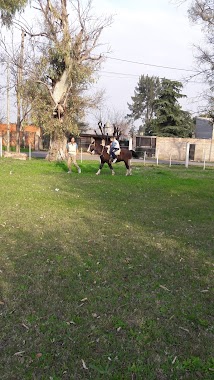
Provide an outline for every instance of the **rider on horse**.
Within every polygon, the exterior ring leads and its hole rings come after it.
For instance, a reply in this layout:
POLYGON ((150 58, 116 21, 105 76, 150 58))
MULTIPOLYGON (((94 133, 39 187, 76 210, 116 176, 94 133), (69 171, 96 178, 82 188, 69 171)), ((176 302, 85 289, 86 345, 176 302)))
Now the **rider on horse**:
POLYGON ((110 147, 110 158, 112 163, 115 163, 117 161, 117 157, 115 153, 119 150, 120 150, 120 146, 118 141, 115 136, 114 136, 110 138, 111 142, 110 147))

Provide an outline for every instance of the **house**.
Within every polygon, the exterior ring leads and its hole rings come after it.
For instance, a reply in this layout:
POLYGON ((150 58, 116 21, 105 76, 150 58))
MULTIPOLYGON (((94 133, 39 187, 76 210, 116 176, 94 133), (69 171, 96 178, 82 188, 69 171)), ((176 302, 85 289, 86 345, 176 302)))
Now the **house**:
MULTIPOLYGON (((42 132, 40 127, 33 126, 31 125, 26 125, 28 126, 23 126, 20 132, 20 136, 21 146, 24 147, 28 147, 31 143, 31 148, 37 150, 42 149, 42 132)), ((0 124, 0 136, 2 136, 2 142, 3 146, 7 146, 8 125, 6 124, 0 124)), ((10 146, 16 146, 16 125, 15 123, 11 123, 10 125, 9 123, 10 133, 10 146)))
MULTIPOLYGON (((79 137, 77 137, 78 146, 84 150, 82 151, 87 150, 87 149, 92 139, 98 136, 102 137, 103 135, 106 141, 106 144, 110 143, 110 138, 114 135, 115 129, 114 131, 114 126, 109 124, 106 127, 105 124, 102 128, 102 133, 99 127, 87 129, 86 131, 80 133, 79 137)), ((130 136, 128 135, 128 131, 124 129, 119 139, 120 141, 120 146, 123 147, 127 147, 128 149, 130 136)))

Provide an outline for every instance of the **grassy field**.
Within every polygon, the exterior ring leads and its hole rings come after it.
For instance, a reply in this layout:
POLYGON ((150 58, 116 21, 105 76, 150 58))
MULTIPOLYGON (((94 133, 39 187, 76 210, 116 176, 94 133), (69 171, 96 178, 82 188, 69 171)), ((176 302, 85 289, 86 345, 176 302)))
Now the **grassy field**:
POLYGON ((187 169, 179 166, 170 167, 134 165, 132 177, 125 177, 125 166, 115 164, 116 176, 111 176, 107 167, 99 177, 94 176, 99 163, 92 161, 81 164, 82 174, 69 175, 64 164, 49 163, 43 160, 20 161, 0 159, 0 196, 1 202, 0 225, 0 279, 1 283, 0 310, 1 323, 0 330, 0 380, 89 380, 166 380, 197 379, 208 380, 214 378, 213 316, 214 312, 213 294, 214 252, 214 168, 204 169, 197 167, 187 169))

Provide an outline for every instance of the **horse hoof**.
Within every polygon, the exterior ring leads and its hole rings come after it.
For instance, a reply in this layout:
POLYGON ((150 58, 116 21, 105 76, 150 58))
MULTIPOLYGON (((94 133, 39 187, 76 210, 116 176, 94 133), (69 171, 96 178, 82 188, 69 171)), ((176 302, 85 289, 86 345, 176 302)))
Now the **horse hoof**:
POLYGON ((116 172, 112 171, 112 175, 115 175, 115 173, 116 172))

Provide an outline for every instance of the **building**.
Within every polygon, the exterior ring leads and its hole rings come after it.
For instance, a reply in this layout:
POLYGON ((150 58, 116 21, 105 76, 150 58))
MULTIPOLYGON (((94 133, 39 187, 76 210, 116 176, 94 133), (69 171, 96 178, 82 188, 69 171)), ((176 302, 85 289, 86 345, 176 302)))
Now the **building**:
MULTIPOLYGON (((32 126, 33 125, 23 126, 20 132, 20 137, 21 147, 29 147, 29 145, 31 145, 31 149, 38 150, 42 149, 42 132, 40 127, 32 126)), ((6 124, 0 124, 0 136, 2 136, 2 142, 3 146, 7 146, 8 125, 6 124)), ((10 146, 16 146, 16 124, 12 123, 10 125, 9 123, 10 131, 10 146)))
POLYGON ((214 137, 214 127, 213 120, 208 118, 202 117, 196 117, 196 125, 195 134, 195 138, 200 139, 213 139, 214 137))

